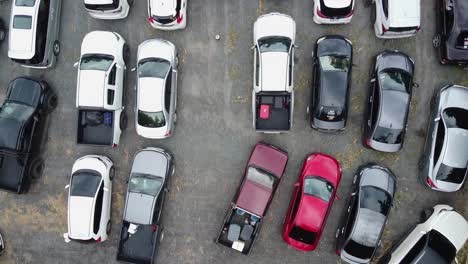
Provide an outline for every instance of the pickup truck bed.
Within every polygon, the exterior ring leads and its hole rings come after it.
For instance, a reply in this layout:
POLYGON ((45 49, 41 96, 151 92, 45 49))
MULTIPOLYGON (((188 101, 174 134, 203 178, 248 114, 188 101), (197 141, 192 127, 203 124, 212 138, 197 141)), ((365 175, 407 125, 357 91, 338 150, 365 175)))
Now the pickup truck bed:
POLYGON ((159 227, 150 225, 139 225, 135 233, 131 235, 128 231, 131 222, 123 221, 118 251, 117 256, 117 260, 131 262, 131 263, 152 264, 155 258, 156 254, 156 246, 159 240, 160 231, 159 227))
POLYGON ((221 230, 219 235, 217 239, 217 242, 225 246, 230 247, 244 254, 248 254, 256 238, 261 226, 261 218, 246 211, 238 207, 234 207, 229 210, 227 214, 221 230))
POLYGON ((20 157, 9 154, 4 153, 4 151, 0 150, 0 188, 11 192, 20 193, 21 189, 25 167, 24 165, 27 157, 25 156, 20 157))
POLYGON ((78 127, 77 140, 78 144, 101 145, 112 145, 113 139, 114 112, 110 111, 96 110, 78 110, 78 127))
POLYGON ((291 95, 288 93, 260 93, 256 95, 256 107, 255 105, 256 117, 255 124, 256 130, 265 131, 286 131, 290 129, 291 105, 291 95))

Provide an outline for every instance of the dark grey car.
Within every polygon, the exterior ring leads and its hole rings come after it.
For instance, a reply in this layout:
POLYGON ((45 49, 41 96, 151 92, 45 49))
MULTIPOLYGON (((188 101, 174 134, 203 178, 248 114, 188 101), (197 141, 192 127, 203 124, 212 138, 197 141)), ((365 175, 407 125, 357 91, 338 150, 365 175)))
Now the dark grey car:
POLYGON ((389 215, 396 189, 396 177, 389 169, 381 166, 371 164, 360 168, 353 179, 352 192, 347 205, 341 224, 336 232, 336 253, 346 262, 355 264, 364 263, 369 263, 374 255, 378 246, 389 215))
POLYGON ((364 145, 369 148, 379 151, 386 152, 397 152, 402 148, 407 126, 407 122, 413 86, 418 86, 413 83, 414 67, 414 61, 407 55, 398 51, 386 51, 377 56, 375 66, 373 70, 366 114, 364 120, 364 145))

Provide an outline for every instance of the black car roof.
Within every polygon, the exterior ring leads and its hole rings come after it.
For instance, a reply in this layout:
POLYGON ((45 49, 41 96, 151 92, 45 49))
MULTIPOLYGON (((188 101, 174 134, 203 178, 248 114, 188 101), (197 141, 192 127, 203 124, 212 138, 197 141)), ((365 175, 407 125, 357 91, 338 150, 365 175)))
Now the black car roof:
POLYGON ((1 118, 0 121, 0 127, 2 132, 0 134, 0 148, 5 149, 16 150, 19 136, 19 130, 20 132, 22 128, 24 124, 25 123, 18 120, 9 118, 1 118))
POLYGON ((320 82, 320 95, 319 102, 320 106, 337 107, 335 108, 343 109, 345 106, 347 97, 348 77, 348 72, 322 72, 320 82))

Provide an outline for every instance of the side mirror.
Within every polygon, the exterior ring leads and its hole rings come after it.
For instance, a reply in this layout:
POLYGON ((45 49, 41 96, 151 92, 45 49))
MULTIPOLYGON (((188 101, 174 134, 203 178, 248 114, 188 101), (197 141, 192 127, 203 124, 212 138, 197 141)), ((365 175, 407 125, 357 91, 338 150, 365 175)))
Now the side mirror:
POLYGON ((75 68, 78 66, 79 62, 75 62, 74 65, 75 68))
POLYGON ((295 45, 294 44, 294 48, 299 49, 300 47, 301 46, 295 45))
POLYGON ((301 186, 300 185, 300 183, 296 182, 294 186, 297 187, 301 186))
POLYGON ((65 187, 65 191, 67 189, 69 189, 70 185, 68 183, 65 187))
POLYGON ((413 83, 413 87, 417 87, 415 88, 419 87, 419 84, 418 83, 413 83))
POLYGON ((137 68, 133 68, 132 67, 131 72, 134 72, 136 69, 137 68))

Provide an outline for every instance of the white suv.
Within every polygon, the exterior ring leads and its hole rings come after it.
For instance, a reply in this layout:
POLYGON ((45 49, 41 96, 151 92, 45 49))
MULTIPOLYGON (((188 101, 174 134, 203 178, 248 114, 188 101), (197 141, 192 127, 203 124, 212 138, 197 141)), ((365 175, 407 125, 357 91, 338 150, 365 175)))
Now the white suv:
POLYGON ((133 4, 133 0, 84 0, 85 7, 91 17, 98 19, 122 19, 127 17, 131 6, 133 4))
POLYGON ((106 240, 111 230, 111 204, 112 182, 115 172, 112 161, 105 156, 89 155, 81 158, 76 161, 73 166, 70 182, 65 188, 69 190, 68 201, 68 233, 64 234, 65 241, 68 242, 75 240, 85 242, 102 242, 106 240))
POLYGON ((382 257, 379 263, 388 263, 392 264, 405 263, 421 264, 430 263, 452 263, 457 253, 463 246, 468 238, 468 224, 464 217, 458 213, 451 207, 447 205, 437 205, 431 210, 424 211, 421 217, 424 222, 416 226, 406 238, 397 245, 392 252, 382 257))
POLYGON ((368 0, 371 4, 375 4, 375 19, 374 28, 376 36, 380 38, 401 38, 414 36, 420 29, 420 23, 421 17, 420 12, 421 9, 420 0, 368 0))

